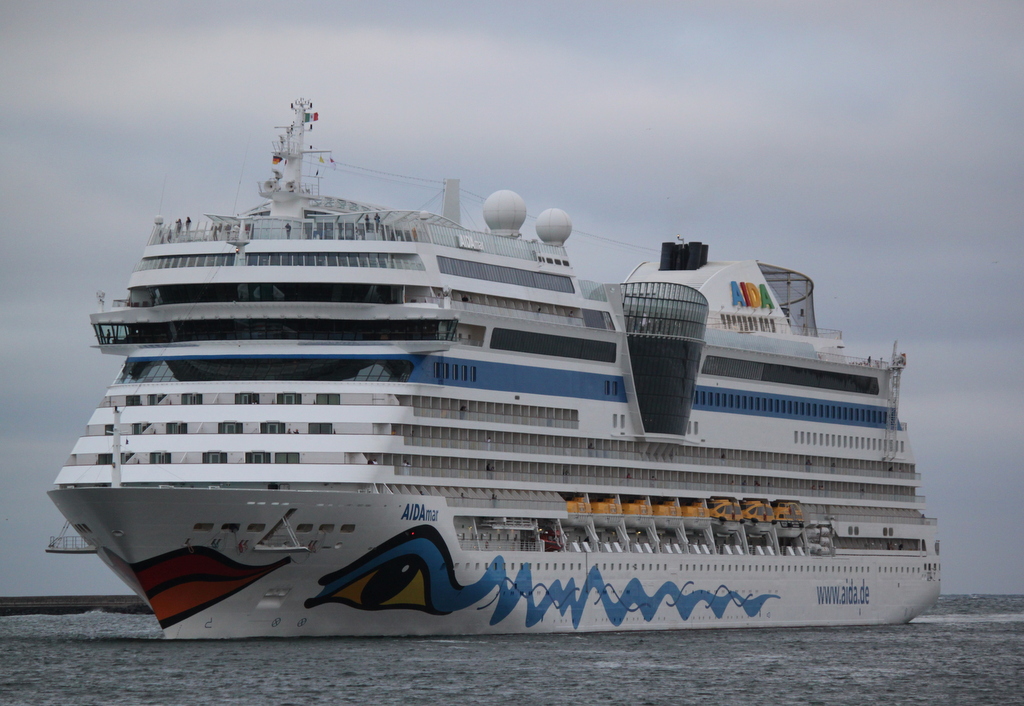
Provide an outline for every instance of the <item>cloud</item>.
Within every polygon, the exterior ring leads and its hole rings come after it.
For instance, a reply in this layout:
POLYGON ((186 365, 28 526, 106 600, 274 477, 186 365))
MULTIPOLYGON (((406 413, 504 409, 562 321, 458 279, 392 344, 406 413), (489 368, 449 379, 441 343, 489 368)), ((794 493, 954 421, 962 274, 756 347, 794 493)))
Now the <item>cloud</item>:
MULTIPOLYGON (((966 492, 956 481, 966 463, 997 487, 1013 479, 1005 449, 1020 449, 1012 428, 1023 381, 1013 373, 1024 330, 1014 307, 1014 278, 1024 262, 1024 129, 1024 6, 1006 3, 952 3, 819 4, 751 1, 684 3, 546 3, 425 5, 417 2, 303 3, 301 16, 282 16, 275 3, 30 3, 7 7, 0 33, 0 146, 5 157, 0 194, 0 334, 4 406, 0 438, 24 460, 49 483, 117 364, 90 348, 88 318, 98 288, 120 298, 157 212, 167 217, 231 212, 258 203, 254 185, 268 174, 267 149, 293 98, 312 97, 322 117, 311 137, 341 162, 430 179, 461 177, 464 188, 484 196, 502 187, 519 191, 534 215, 551 205, 567 209, 578 228, 650 250, 678 234, 710 243, 712 259, 757 259, 807 272, 816 282, 818 323, 845 331, 850 352, 885 356, 896 338, 912 358, 904 393, 930 505, 940 510, 944 537, 966 536, 996 516, 1013 517, 1011 494, 998 494, 999 511, 971 504, 969 517, 957 513, 948 497, 966 492)), ((323 191, 415 209, 436 196, 429 183, 410 186, 340 171, 326 174, 323 191)), ((575 234, 568 245, 574 266, 587 279, 621 282, 641 254, 575 234)), ((977 572, 954 568, 949 583, 968 591, 977 572)), ((991 590, 1021 590, 1020 581, 1005 572, 991 590)), ((997 539, 1002 556, 1021 556, 1013 541, 997 539)))

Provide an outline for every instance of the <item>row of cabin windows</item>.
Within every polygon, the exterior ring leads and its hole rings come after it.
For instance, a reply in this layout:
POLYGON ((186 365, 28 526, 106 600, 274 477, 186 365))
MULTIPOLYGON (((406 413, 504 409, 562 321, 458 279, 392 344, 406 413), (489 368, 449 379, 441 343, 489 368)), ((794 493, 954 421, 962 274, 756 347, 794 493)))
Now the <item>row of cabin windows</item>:
POLYGON ((438 379, 449 379, 457 381, 476 382, 477 378, 477 370, 476 366, 461 364, 453 364, 445 362, 434 362, 434 377, 438 379))
MULTIPOLYGON (((723 563, 719 564, 678 564, 678 571, 731 571, 811 573, 871 573, 871 566, 813 565, 771 564, 756 564, 752 565, 723 563)), ((669 564, 640 564, 628 563, 600 563, 600 569, 608 571, 635 570, 671 570, 669 564)), ((561 570, 583 570, 586 566, 576 563, 561 563, 555 562, 543 564, 543 569, 537 563, 537 570, 561 570)), ((922 567, 880 567, 878 573, 921 573, 922 567)), ((517 567, 514 562, 507 565, 503 562, 494 562, 488 566, 511 570, 517 567)), ((471 562, 465 562, 466 569, 471 568, 471 562)), ((460 563, 456 563, 453 568, 460 568, 460 563)), ((475 568, 479 569, 481 565, 478 561, 475 568)))
POLYGON ((833 447, 878 451, 883 450, 905 452, 905 442, 901 440, 894 440, 890 442, 892 448, 884 449, 885 441, 879 438, 842 435, 800 431, 794 431, 794 443, 805 445, 819 445, 833 447))
MULTIPOLYGON (((245 462, 258 464, 281 463, 300 463, 300 456, 298 452, 270 452, 257 451, 245 453, 245 462)), ((202 453, 202 463, 207 464, 225 464, 229 462, 227 452, 211 451, 202 453)), ((149 464, 172 464, 172 453, 165 451, 149 452, 149 464)), ((97 454, 97 465, 111 465, 113 461, 113 454, 109 453, 97 454)), ((134 454, 122 453, 122 462, 126 462, 134 454)))
MULTIPOLYGON (((260 434, 287 434, 287 424, 283 422, 260 422, 260 434)), ((244 434, 242 422, 232 421, 218 422, 218 434, 244 434)), ((308 423, 308 434, 334 434, 333 423, 322 422, 318 423, 308 423)), ((166 422, 165 427, 165 434, 188 434, 188 422, 166 422)), ((132 423, 131 430, 132 435, 141 435, 153 425, 147 422, 132 423)), ((105 435, 112 435, 114 431, 114 425, 105 425, 105 435)))
MULTIPOLYGON (((210 532, 214 530, 216 523, 206 522, 194 523, 192 530, 196 532, 210 532)), ((301 523, 294 526, 294 531, 301 534, 313 532, 315 526, 311 523, 301 523)), ((250 523, 245 528, 245 532, 262 532, 266 530, 266 523, 250 523)), ((241 523, 223 523, 219 531, 238 532, 241 528, 241 523)), ((320 524, 316 530, 321 533, 330 533, 335 531, 335 524, 320 524)), ((341 524, 338 529, 339 533, 353 533, 355 529, 355 524, 341 524)))
POLYGON ((421 416, 447 418, 514 424, 524 424, 563 428, 579 429, 579 412, 575 409, 544 407, 464 399, 421 396, 398 396, 400 405, 414 407, 414 415, 421 416))
POLYGON ((757 396, 704 391, 700 390, 695 393, 695 403, 700 406, 715 408, 757 411, 780 414, 876 424, 886 424, 888 420, 888 412, 880 409, 870 409, 839 404, 814 403, 757 396))
MULTIPOLYGON (((260 404, 262 399, 259 392, 243 392, 234 394, 234 404, 260 404)), ((316 393, 314 400, 314 404, 327 405, 341 405, 341 397, 339 393, 316 393)), ((302 393, 287 392, 285 393, 276 393, 276 404, 302 404, 302 393)), ((180 404, 185 405, 203 405, 203 393, 182 393, 180 404)), ((143 406, 142 395, 126 395, 124 405, 125 407, 143 406)), ((148 394, 146 403, 150 406, 160 405, 167 395, 165 394, 148 394)))
MULTIPOLYGON (((428 475, 440 477, 482 478, 485 471, 488 479, 515 480, 523 474, 554 476, 559 473, 564 477, 570 474, 579 479, 602 483, 612 482, 618 484, 625 478, 649 479, 665 487, 673 487, 680 482, 690 489, 704 487, 712 491, 728 487, 732 493, 735 484, 748 485, 748 479, 753 478, 755 487, 762 485, 757 477, 670 471, 647 471, 643 469, 613 468, 560 463, 512 462, 502 461, 485 463, 483 459, 451 458, 384 454, 379 458, 372 457, 368 463, 407 468, 433 469, 428 475)), ((876 485, 866 486, 861 483, 830 482, 828 486, 808 483, 800 479, 774 478, 776 488, 773 492, 803 492, 809 488, 813 490, 827 490, 831 493, 863 493, 867 490, 873 493, 886 492, 895 500, 914 496, 912 490, 876 485)), ((280 463, 295 464, 303 462, 299 452, 285 452, 251 451, 244 454, 214 451, 203 454, 202 463, 256 463, 261 464, 280 463)), ((174 462, 169 451, 150 452, 150 463, 168 464, 174 462)), ((106 466, 112 464, 112 454, 98 454, 95 463, 106 466)), ((759 480, 768 488, 773 487, 772 479, 762 476, 759 480)), ((122 464, 130 461, 134 454, 122 452, 122 464)), ((188 453, 178 460, 186 463, 188 453)))
MULTIPOLYGON (((300 462, 300 454, 297 452, 276 452, 272 454, 270 452, 254 451, 256 452, 245 452, 245 462, 255 464, 284 463, 291 464, 300 462)), ((208 464, 224 464, 228 463, 228 456, 227 452, 204 452, 202 462, 208 464)))

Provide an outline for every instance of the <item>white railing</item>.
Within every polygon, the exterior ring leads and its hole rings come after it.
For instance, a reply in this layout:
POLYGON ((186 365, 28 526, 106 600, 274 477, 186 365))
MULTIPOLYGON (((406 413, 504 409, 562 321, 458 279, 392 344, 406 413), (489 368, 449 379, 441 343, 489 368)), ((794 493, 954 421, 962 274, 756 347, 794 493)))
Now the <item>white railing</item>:
POLYGON ((223 242, 240 239, 241 233, 239 224, 218 223, 206 222, 187 225, 176 222, 154 226, 148 245, 195 242, 223 242))
POLYGON ((839 354, 819 351, 817 355, 820 360, 843 364, 868 367, 885 370, 890 367, 890 362, 883 359, 870 357, 866 358, 855 357, 839 354))
MULTIPOLYGON (((925 496, 904 494, 859 492, 771 486, 760 487, 721 483, 680 482, 649 478, 617 478, 570 472, 559 476, 553 474, 500 471, 455 470, 417 466, 395 467, 395 476, 408 476, 471 480, 506 481, 521 483, 555 483, 575 487, 585 485, 615 488, 659 489, 675 491, 688 490, 728 495, 784 495, 788 497, 855 500, 864 500, 913 504, 925 504, 925 496)), ((471 499, 461 499, 451 498, 449 504, 467 507, 482 507, 532 509, 548 509, 557 505, 560 509, 564 506, 559 502, 471 499)))

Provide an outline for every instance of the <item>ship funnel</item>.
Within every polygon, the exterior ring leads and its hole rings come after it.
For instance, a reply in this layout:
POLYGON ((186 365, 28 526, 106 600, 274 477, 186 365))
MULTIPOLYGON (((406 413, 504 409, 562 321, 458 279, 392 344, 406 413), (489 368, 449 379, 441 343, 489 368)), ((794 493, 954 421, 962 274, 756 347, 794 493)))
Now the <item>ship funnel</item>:
POLYGON ((659 269, 663 271, 670 270, 696 270, 708 263, 708 245, 696 241, 688 243, 677 242, 663 242, 659 269))

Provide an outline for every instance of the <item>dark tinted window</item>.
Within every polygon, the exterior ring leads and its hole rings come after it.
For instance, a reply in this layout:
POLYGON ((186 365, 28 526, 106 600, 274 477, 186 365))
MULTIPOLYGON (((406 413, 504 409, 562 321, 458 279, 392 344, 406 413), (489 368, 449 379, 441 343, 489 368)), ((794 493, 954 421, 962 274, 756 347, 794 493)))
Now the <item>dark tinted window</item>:
POLYGON ((605 362, 614 362, 616 357, 616 345, 612 342, 596 341, 571 337, 523 331, 495 328, 492 333, 491 348, 496 349, 605 362))
MULTIPOLYGON (((702 367, 702 374, 786 384, 875 395, 879 393, 878 379, 872 376, 858 375, 790 366, 713 356, 707 356, 702 367)), ((824 410, 828 416, 835 417, 833 409, 824 410)))
POLYGON ((139 362, 127 361, 118 378, 119 384, 147 382, 275 380, 383 381, 406 382, 413 371, 412 362, 402 360, 344 359, 221 359, 199 358, 139 362))
POLYGON ((94 327, 99 344, 152 344, 215 340, 454 340, 456 325, 455 320, 406 320, 400 319, 387 321, 300 319, 215 319, 149 323, 117 324, 98 324, 94 327))
POLYGON ((439 269, 444 274, 554 291, 570 293, 575 292, 571 279, 566 276, 537 272, 502 266, 438 256, 439 269))

